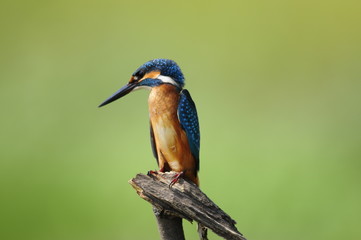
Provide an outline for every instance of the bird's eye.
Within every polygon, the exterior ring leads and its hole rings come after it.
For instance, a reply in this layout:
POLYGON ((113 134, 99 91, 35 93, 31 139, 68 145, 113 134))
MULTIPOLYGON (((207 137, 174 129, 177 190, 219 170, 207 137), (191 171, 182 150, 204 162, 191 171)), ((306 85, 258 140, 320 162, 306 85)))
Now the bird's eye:
POLYGON ((139 79, 138 76, 133 76, 133 80, 136 81, 140 80, 139 79))

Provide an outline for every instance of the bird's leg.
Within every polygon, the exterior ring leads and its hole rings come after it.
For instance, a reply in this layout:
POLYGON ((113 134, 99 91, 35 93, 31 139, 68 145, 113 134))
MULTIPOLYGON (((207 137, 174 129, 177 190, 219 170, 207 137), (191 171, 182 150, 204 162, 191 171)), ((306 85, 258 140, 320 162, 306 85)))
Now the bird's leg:
POLYGON ((172 180, 169 185, 169 188, 172 188, 173 185, 178 182, 179 178, 183 176, 184 175, 184 171, 177 173, 172 180))
POLYGON ((157 172, 165 172, 164 169, 164 167, 161 168, 157 171, 149 170, 147 173, 148 176, 153 175, 151 174, 155 175, 159 173, 157 172))
POLYGON ((149 170, 147 173, 148 176, 154 175, 158 173, 157 171, 149 170))

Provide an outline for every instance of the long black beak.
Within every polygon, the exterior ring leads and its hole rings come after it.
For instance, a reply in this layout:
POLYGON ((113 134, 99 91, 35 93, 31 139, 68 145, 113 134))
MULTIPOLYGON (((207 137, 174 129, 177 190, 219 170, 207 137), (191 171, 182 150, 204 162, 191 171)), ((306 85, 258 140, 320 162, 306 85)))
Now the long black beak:
POLYGON ((98 106, 99 107, 101 107, 110 103, 126 95, 132 91, 137 85, 137 83, 128 83, 128 84, 124 86, 116 92, 110 97, 98 106))

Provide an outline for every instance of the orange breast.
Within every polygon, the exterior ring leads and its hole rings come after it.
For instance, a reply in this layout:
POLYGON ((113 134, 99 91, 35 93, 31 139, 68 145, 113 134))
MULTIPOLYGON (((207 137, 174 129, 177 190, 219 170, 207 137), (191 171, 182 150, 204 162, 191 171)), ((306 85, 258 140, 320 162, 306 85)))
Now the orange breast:
POLYGON ((190 148, 186 134, 182 128, 178 119, 177 113, 179 98, 179 93, 175 87, 171 85, 165 84, 157 87, 153 87, 150 94, 148 102, 149 106, 150 121, 153 129, 156 148, 158 155, 158 162, 161 169, 168 171, 184 172, 185 177, 198 184, 197 174, 195 160, 191 153, 190 148))

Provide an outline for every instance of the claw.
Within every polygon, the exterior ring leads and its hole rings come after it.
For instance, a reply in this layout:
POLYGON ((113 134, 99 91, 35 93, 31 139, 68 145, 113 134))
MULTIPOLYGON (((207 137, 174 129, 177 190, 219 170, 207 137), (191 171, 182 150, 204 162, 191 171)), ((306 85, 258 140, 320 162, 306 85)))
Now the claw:
POLYGON ((161 168, 157 171, 149 170, 147 173, 148 176, 152 175, 156 175, 160 172, 163 172, 161 173, 165 172, 164 169, 165 168, 161 168))
POLYGON ((155 175, 159 173, 157 171, 149 170, 147 173, 148 176, 155 175))
POLYGON ((181 178, 184 174, 183 170, 182 172, 177 173, 172 180, 169 185, 169 188, 172 188, 173 185, 178 182, 179 178, 181 178))

